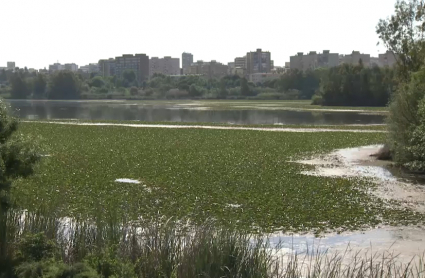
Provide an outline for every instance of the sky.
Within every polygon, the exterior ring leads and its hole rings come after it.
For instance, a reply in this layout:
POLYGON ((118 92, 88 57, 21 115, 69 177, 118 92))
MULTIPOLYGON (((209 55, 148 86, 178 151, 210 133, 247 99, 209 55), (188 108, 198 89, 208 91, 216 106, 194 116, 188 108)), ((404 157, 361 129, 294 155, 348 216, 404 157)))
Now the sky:
POLYGON ((281 66, 298 52, 304 52, 329 50, 333 53, 348 54, 355 50, 375 56, 386 51, 383 46, 377 46, 378 38, 375 29, 379 19, 388 17, 393 13, 395 0, 263 0, 258 2, 237 0, 122 0, 118 1, 106 0, 0 0, 1 13, 0 42, 0 67, 5 67, 8 61, 15 61, 17 67, 42 68, 54 63, 75 63, 80 66, 125 54, 144 53, 151 57, 171 56, 181 58, 182 51, 194 54, 194 60, 215 60, 226 64, 250 51, 254 51, 259 48, 270 52, 276 66, 281 66))

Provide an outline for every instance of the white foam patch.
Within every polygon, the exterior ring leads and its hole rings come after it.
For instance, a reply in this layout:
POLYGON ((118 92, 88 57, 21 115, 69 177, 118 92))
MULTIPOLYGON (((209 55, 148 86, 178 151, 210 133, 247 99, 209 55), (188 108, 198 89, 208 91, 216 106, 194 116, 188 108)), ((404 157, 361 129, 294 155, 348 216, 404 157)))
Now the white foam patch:
POLYGON ((121 179, 116 179, 115 182, 124 183, 136 184, 140 184, 141 182, 137 180, 125 178, 119 178, 121 179))
POLYGON ((233 208, 239 208, 242 206, 239 204, 227 204, 226 207, 233 208))

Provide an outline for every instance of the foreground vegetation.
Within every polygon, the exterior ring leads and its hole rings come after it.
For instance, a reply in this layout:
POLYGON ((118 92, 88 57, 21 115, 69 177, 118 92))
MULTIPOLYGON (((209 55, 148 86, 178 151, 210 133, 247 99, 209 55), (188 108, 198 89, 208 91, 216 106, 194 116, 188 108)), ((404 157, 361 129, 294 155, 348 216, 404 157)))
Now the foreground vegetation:
POLYGON ((388 147, 390 151, 390 155, 395 162, 409 171, 424 173, 425 169, 425 83, 425 1, 421 0, 404 0, 396 2, 394 15, 384 20, 380 21, 377 27, 377 32, 384 45, 389 49, 398 54, 397 79, 399 84, 394 94, 390 105, 388 123, 389 128, 388 147))
POLYGON ((379 143, 384 139, 383 134, 320 133, 278 133, 255 131, 182 129, 136 128, 113 126, 87 126, 57 125, 45 123, 22 123, 23 134, 36 134, 40 136, 48 154, 37 168, 37 174, 28 179, 17 181, 12 193, 15 202, 21 207, 32 211, 43 210, 53 212, 59 216, 85 218, 95 214, 112 215, 118 219, 132 219, 160 217, 185 219, 201 224, 206 218, 212 218, 222 225, 263 232, 280 231, 324 231, 328 229, 349 230, 382 223, 397 224, 420 221, 422 217, 411 212, 394 208, 388 209, 383 201, 375 200, 361 189, 371 185, 363 181, 305 176, 299 173, 304 167, 290 161, 313 153, 329 151, 338 148, 379 143), (115 183, 118 178, 127 178, 138 180, 142 184, 115 183))

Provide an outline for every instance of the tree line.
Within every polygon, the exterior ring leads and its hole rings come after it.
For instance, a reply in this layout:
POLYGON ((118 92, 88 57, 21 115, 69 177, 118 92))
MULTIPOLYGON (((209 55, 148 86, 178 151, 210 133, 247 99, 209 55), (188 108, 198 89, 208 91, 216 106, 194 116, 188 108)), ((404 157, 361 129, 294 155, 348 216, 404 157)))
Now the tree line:
POLYGON ((359 65, 341 65, 330 69, 324 68, 304 71, 296 70, 290 70, 278 78, 255 84, 237 75, 230 75, 220 78, 209 79, 202 76, 189 76, 173 77, 155 73, 148 81, 139 82, 134 71, 130 70, 125 71, 121 77, 114 76, 104 77, 94 74, 86 75, 65 71, 60 71, 51 75, 35 74, 29 74, 23 70, 12 72, 3 71, 0 75, 0 82, 7 80, 10 86, 2 91, 9 90, 11 98, 20 99, 32 98, 61 99, 96 98, 131 98, 154 99, 198 98, 219 99, 237 99, 241 98, 256 99, 301 99, 308 100, 313 99, 313 104, 348 106, 384 106, 388 104, 389 98, 396 84, 394 76, 394 70, 388 68, 364 67, 360 60, 359 65))

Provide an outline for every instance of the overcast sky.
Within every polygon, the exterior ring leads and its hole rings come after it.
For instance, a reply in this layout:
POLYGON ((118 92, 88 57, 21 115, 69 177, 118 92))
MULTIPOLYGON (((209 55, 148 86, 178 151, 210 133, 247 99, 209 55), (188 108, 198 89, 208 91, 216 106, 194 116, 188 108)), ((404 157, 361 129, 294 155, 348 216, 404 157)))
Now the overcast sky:
POLYGON ((379 18, 385 18, 393 13, 395 0, 264 0, 260 1, 224 0, 122 0, 118 1, 100 0, 0 0, 1 19, 0 46, 0 67, 5 66, 7 61, 15 61, 17 67, 43 68, 57 61, 61 63, 75 63, 81 66, 123 54, 145 53, 151 57, 173 56, 181 58, 181 53, 185 51, 193 54, 195 60, 216 60, 226 64, 234 59, 258 48, 269 51, 276 65, 281 66, 293 55, 299 52, 330 50, 342 54, 347 54, 355 50, 375 56, 386 50, 381 46, 377 46, 378 38, 374 30, 379 18))

